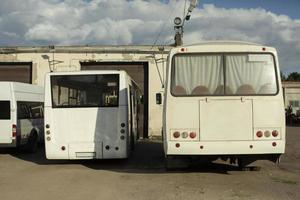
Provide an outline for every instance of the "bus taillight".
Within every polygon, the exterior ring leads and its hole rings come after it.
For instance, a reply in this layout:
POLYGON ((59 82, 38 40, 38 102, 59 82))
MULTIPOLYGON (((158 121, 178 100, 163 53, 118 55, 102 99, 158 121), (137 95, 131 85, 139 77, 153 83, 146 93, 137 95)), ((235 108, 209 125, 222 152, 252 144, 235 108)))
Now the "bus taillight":
POLYGON ((190 138, 194 139, 196 137, 196 133, 194 132, 190 132, 190 138))
POLYGON ((263 135, 262 131, 258 131, 256 134, 258 138, 259 136, 259 138, 263 136, 263 135))
POLYGON ((14 139, 17 135, 17 127, 14 123, 12 126, 12 137, 14 137, 14 139))
POLYGON ((175 138, 179 138, 180 136, 180 132, 177 131, 173 133, 173 137, 175 138))
POLYGON ((264 132, 264 136, 266 137, 270 137, 271 134, 270 131, 269 132, 268 130, 264 132))
POLYGON ((182 132, 182 138, 187 138, 188 136, 188 132, 182 132))
POLYGON ((275 137, 279 136, 278 135, 278 131, 277 130, 273 130, 272 132, 272 136, 275 137))

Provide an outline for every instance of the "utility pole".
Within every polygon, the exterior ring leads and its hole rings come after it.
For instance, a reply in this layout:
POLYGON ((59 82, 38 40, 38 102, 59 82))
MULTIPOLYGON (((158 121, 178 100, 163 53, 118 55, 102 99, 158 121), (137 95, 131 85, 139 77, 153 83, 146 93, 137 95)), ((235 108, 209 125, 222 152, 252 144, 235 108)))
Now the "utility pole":
POLYGON ((190 6, 189 6, 187 14, 185 16, 184 15, 182 20, 180 17, 176 17, 174 20, 174 24, 175 36, 174 38, 175 42, 175 46, 179 46, 183 45, 183 41, 184 25, 185 21, 186 21, 190 20, 191 16, 191 13, 193 10, 197 5, 197 0, 190 0, 190 6))

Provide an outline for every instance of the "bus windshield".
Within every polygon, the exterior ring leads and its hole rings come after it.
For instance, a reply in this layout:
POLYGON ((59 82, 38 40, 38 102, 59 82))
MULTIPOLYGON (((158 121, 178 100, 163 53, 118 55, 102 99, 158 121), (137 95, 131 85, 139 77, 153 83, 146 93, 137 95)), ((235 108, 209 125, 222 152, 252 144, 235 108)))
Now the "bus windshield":
POLYGON ((0 120, 5 120, 10 119, 10 101, 0 101, 0 120))
POLYGON ((101 75, 55 75, 51 76, 52 107, 56 108, 75 107, 118 107, 119 91, 119 74, 103 74, 101 75))
POLYGON ((173 57, 172 66, 171 93, 175 96, 215 96, 248 95, 275 95, 278 91, 274 61, 274 57, 270 54, 240 53, 230 53, 226 54, 178 54, 173 57))

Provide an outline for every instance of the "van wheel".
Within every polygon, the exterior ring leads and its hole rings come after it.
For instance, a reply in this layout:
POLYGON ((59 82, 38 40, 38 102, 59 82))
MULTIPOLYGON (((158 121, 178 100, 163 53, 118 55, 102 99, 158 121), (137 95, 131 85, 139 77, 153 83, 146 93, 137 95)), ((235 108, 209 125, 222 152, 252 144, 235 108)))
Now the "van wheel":
POLYGON ((28 137, 28 141, 26 145, 27 146, 26 149, 28 152, 33 153, 37 151, 38 145, 38 135, 36 131, 32 131, 32 134, 31 132, 29 139, 28 137))

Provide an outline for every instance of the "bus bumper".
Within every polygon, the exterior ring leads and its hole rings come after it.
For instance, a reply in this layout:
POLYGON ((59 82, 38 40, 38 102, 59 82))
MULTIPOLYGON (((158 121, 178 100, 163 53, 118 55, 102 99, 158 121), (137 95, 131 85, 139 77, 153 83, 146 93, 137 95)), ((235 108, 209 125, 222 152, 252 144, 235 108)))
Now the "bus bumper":
POLYGON ((168 155, 238 155, 261 154, 283 154, 285 151, 285 140, 269 140, 267 141, 224 141, 216 142, 218 141, 210 142, 196 142, 174 141, 168 141, 166 150, 165 154, 168 155))
POLYGON ((13 139, 11 143, 1 143, 0 141, 0 148, 5 148, 10 147, 8 148, 13 148, 17 147, 17 143, 15 139, 13 139))

